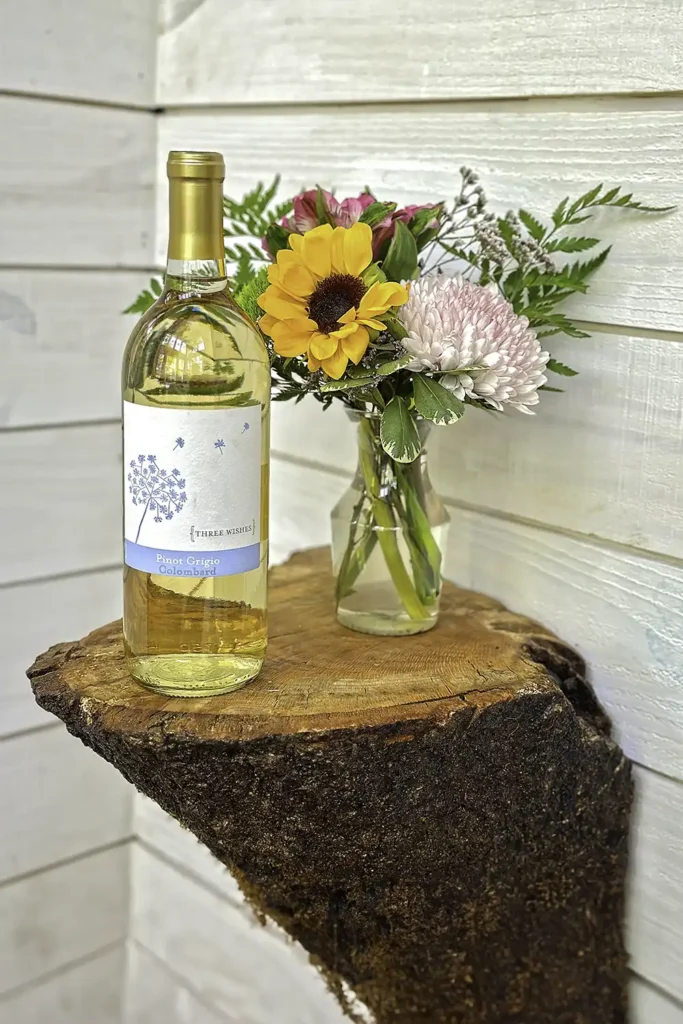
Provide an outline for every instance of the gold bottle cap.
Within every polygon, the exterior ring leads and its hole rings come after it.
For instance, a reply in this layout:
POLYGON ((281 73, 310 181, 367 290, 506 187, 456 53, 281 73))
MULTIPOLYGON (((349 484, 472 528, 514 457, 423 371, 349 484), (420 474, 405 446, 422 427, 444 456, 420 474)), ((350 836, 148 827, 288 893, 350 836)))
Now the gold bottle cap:
POLYGON ((168 179, 192 179, 215 180, 223 181, 225 177, 225 164, 222 154, 216 152, 200 151, 171 151, 168 156, 167 167, 168 179))

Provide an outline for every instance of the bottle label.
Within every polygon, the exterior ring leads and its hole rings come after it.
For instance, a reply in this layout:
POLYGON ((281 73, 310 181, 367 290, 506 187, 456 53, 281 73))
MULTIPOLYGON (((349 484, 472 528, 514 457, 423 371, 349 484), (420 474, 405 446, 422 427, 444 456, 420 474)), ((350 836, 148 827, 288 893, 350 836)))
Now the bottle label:
POLYGON ((123 401, 124 462, 124 561, 131 568, 164 576, 203 577, 233 575, 258 568, 260 560, 261 446, 261 409, 259 405, 213 410, 156 408, 123 401))

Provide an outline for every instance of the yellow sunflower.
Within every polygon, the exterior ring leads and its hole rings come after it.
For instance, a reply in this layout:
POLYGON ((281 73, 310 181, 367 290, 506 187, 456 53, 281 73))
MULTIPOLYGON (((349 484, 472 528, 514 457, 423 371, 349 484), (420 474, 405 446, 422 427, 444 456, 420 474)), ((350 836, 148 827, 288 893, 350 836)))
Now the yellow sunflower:
POLYGON ((350 360, 356 364, 363 358, 370 340, 369 329, 380 331, 386 327, 381 318, 390 308, 404 304, 408 298, 408 291, 402 284, 374 282, 368 289, 360 276, 372 262, 372 229, 366 224, 358 222, 348 228, 321 225, 301 235, 289 235, 289 249, 281 249, 277 254, 277 262, 268 269, 269 286, 257 301, 266 314, 260 319, 261 328, 273 339, 275 352, 286 357, 308 355, 308 367, 314 371, 321 367, 328 376, 337 379, 342 376, 350 360))

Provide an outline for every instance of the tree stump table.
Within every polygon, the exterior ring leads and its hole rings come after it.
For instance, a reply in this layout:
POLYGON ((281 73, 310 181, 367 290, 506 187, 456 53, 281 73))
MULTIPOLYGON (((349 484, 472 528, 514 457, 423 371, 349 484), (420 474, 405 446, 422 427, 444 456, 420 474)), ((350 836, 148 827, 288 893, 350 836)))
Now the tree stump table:
POLYGON ((367 1006, 377 1024, 620 1024, 626 1022, 626 962, 622 930, 632 784, 629 764, 610 736, 609 723, 587 684, 582 659, 547 630, 487 597, 446 585, 439 627, 415 637, 385 638, 352 633, 335 623, 328 551, 301 553, 271 573, 270 647, 261 677, 239 692, 219 698, 171 699, 148 692, 125 675, 120 622, 103 627, 79 642, 58 645, 39 657, 29 672, 38 704, 60 717, 71 731, 195 834, 234 873, 255 909, 275 920, 306 948, 351 1016, 349 989, 367 1006))

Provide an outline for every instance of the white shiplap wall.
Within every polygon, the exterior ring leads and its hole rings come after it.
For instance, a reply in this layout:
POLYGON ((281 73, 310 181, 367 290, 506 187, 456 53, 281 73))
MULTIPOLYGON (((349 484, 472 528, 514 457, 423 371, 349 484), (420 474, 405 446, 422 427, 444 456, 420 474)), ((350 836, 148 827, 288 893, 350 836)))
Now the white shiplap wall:
POLYGON ((26 0, 5 17, 0 35, 0 132, 4 141, 0 168, 0 647, 3 655, 0 687, 0 1024, 121 1024, 128 909, 132 793, 121 777, 35 706, 24 672, 38 652, 56 641, 74 637, 119 614, 118 458, 118 367, 128 325, 119 313, 144 279, 153 249, 155 118, 152 114, 157 0, 72 0, 68 4, 26 0))
MULTIPOLYGON (((555 353, 582 371, 562 396, 546 396, 538 420, 509 417, 505 428, 473 413, 433 440, 433 473, 453 515, 449 575, 547 623, 582 651, 628 752, 640 766, 628 930, 634 970, 633 1024, 683 1024, 683 905, 683 667, 680 624, 683 614, 682 475, 683 281, 679 240, 683 229, 682 106, 683 6, 670 0, 623 0, 609 6, 594 0, 435 1, 429 5, 383 0, 262 0, 257 11, 244 0, 162 0, 156 100, 165 110, 158 123, 156 260, 162 259, 166 227, 163 160, 171 147, 218 148, 227 156, 229 192, 236 194, 279 171, 285 194, 316 182, 350 195, 369 183, 381 197, 417 202, 450 195, 463 162, 479 170, 495 206, 524 205, 545 213, 566 193, 578 193, 601 180, 622 185, 655 204, 679 203, 679 212, 663 220, 604 215, 595 227, 615 248, 590 295, 575 302, 573 312, 593 327, 589 341, 558 341, 555 353)), ((233 881, 200 846, 149 802, 138 801, 135 828, 143 843, 133 859, 133 927, 127 1008, 130 1024, 338 1023, 340 1013, 313 971, 276 931, 254 929, 233 881)), ((273 412, 273 558, 327 538, 327 514, 354 466, 354 438, 342 414, 305 404, 273 412)))

